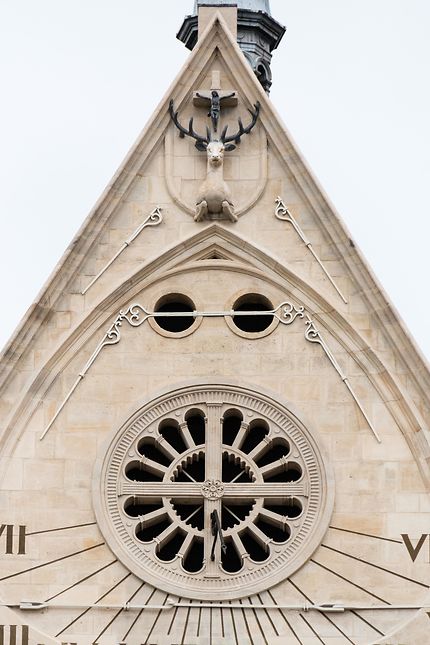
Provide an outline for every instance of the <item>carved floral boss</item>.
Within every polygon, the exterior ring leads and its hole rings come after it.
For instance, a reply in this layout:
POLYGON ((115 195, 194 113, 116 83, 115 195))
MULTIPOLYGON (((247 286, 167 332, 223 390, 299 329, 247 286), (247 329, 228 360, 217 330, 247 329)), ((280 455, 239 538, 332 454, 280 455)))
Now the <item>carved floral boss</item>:
POLYGON ((169 106, 170 115, 182 138, 188 136, 196 140, 195 147, 200 151, 207 151, 207 175, 199 190, 196 200, 196 206, 195 221, 201 221, 214 215, 222 215, 234 222, 238 221, 232 199, 231 192, 223 176, 223 169, 224 153, 232 151, 236 148, 236 144, 240 144, 242 136, 251 132, 257 121, 260 111, 260 104, 258 101, 254 106, 255 110, 248 110, 252 117, 250 124, 245 127, 240 117, 238 119, 239 128, 233 135, 228 135, 228 125, 225 126, 220 136, 217 136, 219 109, 215 112, 211 109, 212 130, 207 126, 205 135, 201 135, 194 130, 192 117, 189 122, 188 128, 183 127, 179 121, 178 112, 174 108, 173 98, 169 106))

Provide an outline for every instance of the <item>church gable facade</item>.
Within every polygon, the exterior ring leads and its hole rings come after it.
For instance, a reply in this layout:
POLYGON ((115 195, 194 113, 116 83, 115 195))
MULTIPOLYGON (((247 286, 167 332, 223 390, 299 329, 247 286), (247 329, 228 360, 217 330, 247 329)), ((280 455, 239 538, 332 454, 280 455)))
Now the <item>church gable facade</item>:
POLYGON ((186 17, 178 36, 192 52, 139 139, 3 353, 0 365, 0 644, 199 645, 317 645, 425 645, 430 635, 429 494, 429 373, 408 334, 285 130, 268 96, 271 84, 270 59, 285 30, 271 15, 268 1, 242 0, 236 3, 196 3, 194 15, 186 17))

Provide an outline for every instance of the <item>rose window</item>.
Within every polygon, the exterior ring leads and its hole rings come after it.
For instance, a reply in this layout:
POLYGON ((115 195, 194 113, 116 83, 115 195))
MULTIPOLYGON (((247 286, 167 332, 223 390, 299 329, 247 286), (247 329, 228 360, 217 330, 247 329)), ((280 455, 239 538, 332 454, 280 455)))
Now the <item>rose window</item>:
POLYGON ((327 470, 315 440, 297 418, 275 401, 240 388, 203 386, 172 393, 144 408, 122 428, 113 441, 102 465, 95 491, 95 507, 100 527, 109 545, 123 563, 143 579, 171 593, 192 598, 235 598, 259 591, 286 577, 303 564, 320 542, 327 527, 331 504, 327 492, 327 470))

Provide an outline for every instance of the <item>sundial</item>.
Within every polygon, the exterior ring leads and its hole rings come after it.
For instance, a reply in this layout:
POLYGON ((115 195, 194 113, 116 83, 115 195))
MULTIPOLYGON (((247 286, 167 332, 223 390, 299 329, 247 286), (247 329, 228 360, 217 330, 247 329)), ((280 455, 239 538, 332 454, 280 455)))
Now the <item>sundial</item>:
MULTIPOLYGON (((38 523, 18 524, 33 502, 23 503, 16 518, 0 527, 1 563, 0 591, 4 605, 14 611, 15 622, 2 628, 3 642, 9 645, 35 643, 110 643, 114 632, 123 643, 157 642, 179 618, 210 620, 215 631, 232 639, 242 622, 267 637, 304 638, 309 629, 323 638, 327 632, 353 643, 368 644, 423 608, 430 613, 428 571, 422 560, 428 544, 427 534, 417 541, 407 534, 376 534, 359 527, 349 528, 340 518, 333 520, 332 504, 345 486, 341 479, 335 487, 331 466, 321 452, 319 439, 282 405, 239 387, 202 386, 175 391, 149 403, 113 434, 109 449, 100 451, 93 475, 82 481, 81 497, 89 511, 68 510, 69 521, 61 524, 62 508, 56 509, 50 523, 42 517, 38 523), (330 590, 330 583, 337 583, 336 600, 330 590)), ((383 506, 390 493, 389 485, 378 490, 379 503, 383 506)), ((197 628, 190 624, 190 639, 197 628)), ((378 509, 371 507, 372 516, 377 517, 378 509)), ((39 493, 39 503, 46 497, 39 493)))
MULTIPOLYGON (((54 275, 0 358, 0 645, 426 645, 430 634, 429 373, 414 344, 279 120, 266 93, 271 83, 270 58, 284 30, 271 16, 268 2, 240 2, 238 47, 230 30, 236 7, 219 1, 215 6, 198 3, 209 21, 188 63, 161 102, 149 125, 59 264, 54 275)), ((186 17, 180 38, 192 49, 198 34, 198 15, 186 17)))

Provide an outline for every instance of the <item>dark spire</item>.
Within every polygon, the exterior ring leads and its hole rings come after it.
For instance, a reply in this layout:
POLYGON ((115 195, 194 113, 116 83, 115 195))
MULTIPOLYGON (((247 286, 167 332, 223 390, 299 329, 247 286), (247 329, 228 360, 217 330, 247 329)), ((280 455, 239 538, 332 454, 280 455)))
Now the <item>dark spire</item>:
POLYGON ((237 5, 238 11, 237 39, 239 45, 266 92, 269 92, 272 82, 272 76, 270 66, 273 50, 277 48, 285 32, 285 28, 273 18, 271 14, 269 0, 196 0, 194 6, 194 14, 186 17, 177 35, 178 39, 182 41, 188 49, 192 50, 197 42, 198 36, 198 10, 200 6, 226 6, 237 5))

